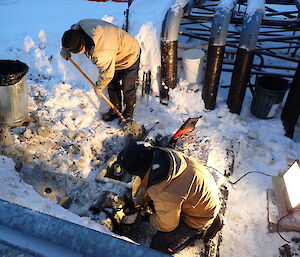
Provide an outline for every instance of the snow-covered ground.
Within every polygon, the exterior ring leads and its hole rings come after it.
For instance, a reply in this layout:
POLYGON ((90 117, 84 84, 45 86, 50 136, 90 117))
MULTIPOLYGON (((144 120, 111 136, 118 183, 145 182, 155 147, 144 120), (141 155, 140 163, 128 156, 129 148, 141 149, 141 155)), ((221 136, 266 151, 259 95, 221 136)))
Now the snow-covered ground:
MULTIPOLYGON (((103 190, 113 190, 121 193, 122 188, 109 183, 100 185, 95 182, 95 178, 111 156, 118 153, 126 143, 126 138, 116 122, 104 123, 101 119, 101 113, 108 109, 106 103, 97 97, 91 87, 71 64, 60 57, 60 42, 63 32, 79 20, 85 18, 101 18, 122 27, 124 19, 123 13, 127 6, 126 3, 107 2, 103 3, 80 0, 54 0, 50 1, 28 0, 1 0, 0 5, 0 20, 3 25, 0 31, 0 59, 19 60, 28 64, 29 112, 35 121, 24 126, 1 131, 0 162, 0 198, 43 212, 103 231, 108 232, 106 228, 85 216, 89 206, 103 190), (42 197, 29 185, 24 182, 35 172, 42 174, 56 174, 59 179, 57 184, 64 184, 64 195, 76 192, 77 202, 67 210, 42 197)), ((233 174, 229 180, 234 181, 249 171, 259 171, 275 176, 286 169, 296 159, 300 159, 300 143, 285 137, 279 114, 271 120, 259 120, 250 113, 251 93, 247 92, 241 115, 232 114, 228 110, 226 104, 228 88, 219 88, 216 110, 210 112, 204 111, 204 106, 201 96, 201 84, 190 88, 179 70, 179 85, 170 92, 170 102, 168 106, 164 106, 159 103, 157 83, 153 82, 153 92, 148 102, 141 95, 141 89, 138 90, 138 99, 135 115, 135 120, 151 130, 147 138, 149 142, 159 134, 170 137, 187 118, 202 115, 191 138, 179 145, 178 149, 200 161, 209 157, 208 164, 221 170, 228 165, 226 150, 234 152, 234 161, 233 174)), ((220 257, 237 256, 279 256, 278 248, 285 243, 276 233, 268 233, 266 190, 272 187, 271 178, 258 174, 250 174, 232 187, 219 173, 212 170, 219 185, 225 184, 229 191, 222 242, 220 248, 220 257)), ((164 14, 172 4, 183 4, 184 1, 135 0, 131 6, 129 31, 138 39, 143 50, 141 72, 150 68, 155 70, 159 62, 159 37, 164 14)), ((85 56, 74 55, 74 60, 90 77, 94 82, 97 78, 97 69, 85 56)), ((199 249, 197 245, 181 251, 177 256, 199 256, 199 249)), ((222 74, 220 85, 228 85, 230 78, 228 74, 222 74)), ((281 234, 288 239, 299 236, 295 231, 281 234)), ((299 252, 297 243, 291 243, 292 248, 299 252)))

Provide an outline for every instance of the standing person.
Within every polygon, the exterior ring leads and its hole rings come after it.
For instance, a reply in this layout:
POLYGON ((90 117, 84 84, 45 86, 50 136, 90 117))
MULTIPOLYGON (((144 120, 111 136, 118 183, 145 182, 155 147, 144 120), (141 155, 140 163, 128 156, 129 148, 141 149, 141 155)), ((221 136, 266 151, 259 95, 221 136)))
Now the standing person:
MULTIPOLYGON (((125 108, 123 115, 125 119, 133 119, 133 115, 136 102, 136 87, 138 80, 138 76, 140 57, 140 48, 137 40, 125 31, 118 27, 102 20, 94 19, 85 19, 80 21, 76 24, 72 25, 71 29, 66 31, 62 37, 62 45, 61 56, 67 60, 71 57, 71 53, 85 53, 88 58, 99 67, 99 77, 96 83, 96 91, 101 91, 107 87, 110 101, 115 105, 118 110, 122 112, 122 99, 121 90, 123 93, 125 108)), ((111 121, 119 117, 114 112, 112 108, 101 116, 104 121, 111 121)))
POLYGON ((137 176, 132 187, 132 193, 136 209, 144 205, 153 206, 153 213, 149 217, 150 223, 157 231, 152 240, 150 246, 152 248, 166 253, 173 254, 185 247, 189 241, 195 238, 201 238, 208 239, 214 236, 223 226, 222 216, 218 214, 220 207, 218 192, 218 188, 212 176, 203 165, 189 157, 181 153, 167 148, 147 147, 143 145, 135 143, 130 143, 118 156, 118 162, 125 171, 132 175, 137 176))

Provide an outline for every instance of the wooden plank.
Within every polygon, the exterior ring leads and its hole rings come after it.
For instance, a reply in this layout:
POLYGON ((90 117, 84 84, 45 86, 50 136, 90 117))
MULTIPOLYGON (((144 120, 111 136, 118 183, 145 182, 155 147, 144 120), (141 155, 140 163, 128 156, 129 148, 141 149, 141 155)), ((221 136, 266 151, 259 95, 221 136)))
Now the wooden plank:
MULTIPOLYGON (((269 188, 268 190, 267 188, 267 200, 268 206, 267 204, 268 218, 268 229, 269 233, 276 233, 277 231, 277 223, 279 219, 279 213, 275 196, 275 193, 273 189, 269 188)), ((291 230, 283 228, 280 225, 278 228, 279 232, 286 232, 291 230)))

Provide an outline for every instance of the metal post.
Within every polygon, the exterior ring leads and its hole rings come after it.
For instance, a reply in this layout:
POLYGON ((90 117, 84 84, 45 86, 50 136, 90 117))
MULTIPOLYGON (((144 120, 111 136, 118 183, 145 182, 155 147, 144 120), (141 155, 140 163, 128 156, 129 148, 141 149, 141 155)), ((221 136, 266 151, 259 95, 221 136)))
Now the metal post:
POLYGON ((179 30, 180 22, 183 16, 184 8, 180 7, 177 10, 169 9, 166 15, 162 26, 161 41, 161 73, 160 96, 160 102, 163 104, 167 104, 169 99, 169 95, 168 94, 169 88, 175 88, 177 83, 177 56, 178 34, 179 30))
POLYGON ((240 114, 244 98, 253 60, 260 27, 264 13, 265 0, 249 0, 248 2, 246 14, 244 17, 244 21, 242 29, 241 36, 238 49, 233 72, 231 80, 231 85, 228 97, 227 102, 230 112, 240 114))
POLYGON ((300 95, 300 61, 299 63, 290 88, 289 93, 282 111, 281 118, 286 133, 286 137, 293 138, 295 126, 299 118, 300 112, 300 107, 299 103, 300 95))
POLYGON ((205 76, 203 81, 203 85, 202 96, 206 109, 211 110, 215 108, 216 99, 219 81, 221 73, 224 53, 227 36, 228 29, 233 10, 236 4, 236 0, 224 0, 219 3, 213 19, 207 56, 207 63, 205 71, 205 76))

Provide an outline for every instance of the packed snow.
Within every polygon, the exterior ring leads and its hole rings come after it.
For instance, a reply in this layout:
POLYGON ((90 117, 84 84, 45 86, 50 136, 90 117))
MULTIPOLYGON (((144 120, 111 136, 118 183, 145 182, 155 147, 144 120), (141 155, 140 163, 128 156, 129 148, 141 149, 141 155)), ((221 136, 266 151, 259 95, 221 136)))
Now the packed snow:
MULTIPOLYGON (((107 160, 123 149, 127 142, 127 137, 120 128, 117 121, 106 123, 101 120, 101 114, 108 109, 107 104, 96 96, 90 85, 70 63, 60 57, 61 36, 71 25, 84 18, 100 18, 122 27, 127 3, 109 2, 96 2, 80 0, 61 0, 43 1, 35 0, 19 1, 2 0, 0 4, 2 28, 0 32, 0 53, 1 59, 22 61, 30 67, 27 75, 29 112, 34 121, 15 128, 5 128, 1 130, 0 159, 0 198, 23 206, 108 233, 108 229, 86 216, 88 208, 104 189, 123 193, 123 186, 111 183, 101 184, 95 182, 95 178, 106 165, 107 160), (40 179, 48 179, 54 174, 57 178, 58 189, 63 196, 70 195, 76 198, 76 202, 67 210, 42 196, 30 183, 39 183, 31 178, 32 174, 38 174, 40 179)), ((220 187, 225 185, 229 192, 225 215, 226 224, 222 232, 223 241, 220 246, 220 257, 239 256, 279 256, 279 248, 286 243, 276 233, 268 233, 267 206, 267 189, 272 187, 272 182, 270 177, 255 173, 248 175, 233 186, 222 174, 233 163, 233 174, 228 178, 233 183, 248 171, 259 171, 276 177, 290 166, 293 161, 300 158, 299 127, 296 127, 296 138, 292 140, 284 136, 284 131, 280 118, 281 108, 275 118, 267 120, 259 120, 250 113, 251 93, 247 91, 241 115, 229 113, 226 103, 229 88, 219 88, 216 110, 205 112, 201 94, 201 84, 191 85, 184 79, 181 62, 179 67, 178 86, 170 92, 170 103, 166 106, 159 103, 157 83, 155 79, 157 68, 160 64, 160 39, 161 25, 167 9, 184 5, 186 1, 173 0, 157 1, 135 0, 130 9, 130 21, 129 32, 138 39, 142 49, 140 74, 150 69, 153 71, 153 90, 148 100, 141 97, 141 88, 138 89, 138 100, 134 116, 136 121, 144 125, 149 132, 145 141, 153 142, 158 135, 170 137, 187 118, 202 116, 192 134, 178 145, 177 149, 201 161, 206 161, 220 187)), ((93 81, 97 80, 97 68, 84 55, 72 55, 73 59, 93 81)), ((196 242, 195 246, 188 247, 175 256, 199 256, 201 246, 201 242, 196 242)), ((290 241, 294 237, 300 237, 298 232, 281 232, 282 236, 290 241)), ((230 81, 230 74, 223 73, 219 85, 228 85, 230 81)), ((181 42, 180 56, 183 49, 191 46, 202 47, 198 42, 186 44, 181 42)), ((299 243, 291 242, 292 250, 300 254, 299 243)))

